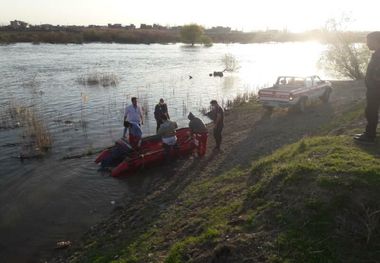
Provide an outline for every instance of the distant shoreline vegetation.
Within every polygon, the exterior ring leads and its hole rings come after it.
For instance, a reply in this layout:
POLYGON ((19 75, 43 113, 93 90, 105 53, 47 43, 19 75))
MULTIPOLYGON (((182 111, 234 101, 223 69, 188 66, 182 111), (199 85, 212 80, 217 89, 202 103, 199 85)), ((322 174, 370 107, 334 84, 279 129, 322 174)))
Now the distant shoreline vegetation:
MULTIPOLYGON (((25 43, 33 43, 70 44, 97 43, 148 44, 160 43, 158 44, 178 43, 182 43, 181 32, 182 26, 172 27, 165 27, 158 25, 151 26, 142 24, 139 29, 132 25, 123 27, 119 24, 104 26, 59 26, 47 25, 33 26, 23 22, 15 20, 11 21, 11 25, 0 27, 0 44, 25 43)), ((245 44, 250 43, 283 42, 318 41, 324 43, 328 43, 331 38, 333 33, 320 30, 315 30, 299 33, 294 33, 284 30, 271 30, 252 32, 245 32, 234 30, 228 27, 214 27, 209 29, 203 29, 203 34, 213 43, 240 43, 245 44)), ((344 32, 353 43, 365 42, 365 37, 368 32, 344 32)))

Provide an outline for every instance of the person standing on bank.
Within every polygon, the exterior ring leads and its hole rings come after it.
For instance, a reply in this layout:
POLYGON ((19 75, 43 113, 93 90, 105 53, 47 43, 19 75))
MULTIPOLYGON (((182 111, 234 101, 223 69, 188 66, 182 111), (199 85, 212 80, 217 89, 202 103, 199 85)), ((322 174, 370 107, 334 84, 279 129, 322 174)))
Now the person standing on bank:
POLYGON ((170 119, 168 112, 167 104, 166 104, 162 98, 160 98, 159 102, 155 107, 154 116, 157 124, 156 133, 157 133, 159 129, 161 124, 164 122, 163 117, 165 115, 167 119, 170 119))
POLYGON ((367 35, 367 45, 370 51, 374 51, 368 65, 365 78, 365 82, 367 90, 366 93, 366 103, 365 115, 367 120, 367 124, 365 132, 354 137, 355 141, 366 143, 371 143, 375 142, 376 136, 376 132, 378 121, 378 117, 380 105, 380 31, 376 31, 367 35))
MULTIPOLYGON (((136 97, 132 97, 131 99, 132 105, 126 106, 125 110, 124 119, 124 126, 126 126, 125 123, 127 121, 130 123, 134 123, 140 126, 144 124, 143 121, 143 112, 141 108, 137 103, 137 99, 136 97)), ((128 127, 124 127, 123 137, 125 137, 128 127)))
POLYGON ((224 125, 224 112, 222 108, 218 104, 216 100, 212 100, 210 103, 212 108, 211 115, 212 115, 212 119, 214 123, 213 133, 216 145, 214 149, 219 151, 222 140, 222 132, 224 125))

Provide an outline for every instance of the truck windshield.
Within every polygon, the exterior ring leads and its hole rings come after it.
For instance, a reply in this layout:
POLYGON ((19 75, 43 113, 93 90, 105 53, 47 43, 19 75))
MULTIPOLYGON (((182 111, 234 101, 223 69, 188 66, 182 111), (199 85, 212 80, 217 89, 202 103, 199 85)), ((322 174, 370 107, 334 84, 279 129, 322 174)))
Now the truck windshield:
POLYGON ((305 79, 304 78, 294 77, 279 77, 276 84, 279 85, 304 85, 305 81, 305 79))

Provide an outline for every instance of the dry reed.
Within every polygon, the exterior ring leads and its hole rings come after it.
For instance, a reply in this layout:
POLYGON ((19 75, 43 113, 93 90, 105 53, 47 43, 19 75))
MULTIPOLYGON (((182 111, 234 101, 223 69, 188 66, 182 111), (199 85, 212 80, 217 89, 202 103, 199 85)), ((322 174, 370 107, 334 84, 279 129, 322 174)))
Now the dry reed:
POLYGON ((9 110, 11 118, 20 123, 20 124, 24 129, 24 133, 25 145, 32 145, 29 148, 27 153, 23 153, 23 155, 30 156, 39 156, 45 153, 51 148, 52 144, 52 139, 49 131, 41 118, 40 118, 32 107, 21 106, 11 102, 9 110))
POLYGON ((77 81, 78 81, 79 84, 87 86, 100 86, 107 87, 111 86, 114 87, 118 85, 119 83, 119 78, 116 74, 108 72, 93 72, 79 77, 77 81))

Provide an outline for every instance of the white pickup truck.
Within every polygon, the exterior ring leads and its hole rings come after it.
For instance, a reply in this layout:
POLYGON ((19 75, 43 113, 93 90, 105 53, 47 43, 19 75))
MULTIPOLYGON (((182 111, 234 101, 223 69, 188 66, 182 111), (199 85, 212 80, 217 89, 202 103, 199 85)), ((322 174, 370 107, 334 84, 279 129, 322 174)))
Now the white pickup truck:
POLYGON ((320 100, 327 104, 332 90, 331 82, 322 80, 317 76, 300 77, 290 76, 280 76, 272 87, 260 89, 258 93, 259 100, 267 110, 271 110, 276 107, 283 107, 294 108, 303 113, 307 104, 310 101, 320 100))

